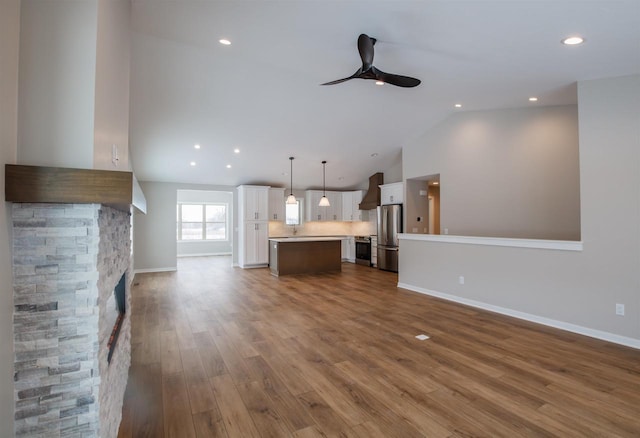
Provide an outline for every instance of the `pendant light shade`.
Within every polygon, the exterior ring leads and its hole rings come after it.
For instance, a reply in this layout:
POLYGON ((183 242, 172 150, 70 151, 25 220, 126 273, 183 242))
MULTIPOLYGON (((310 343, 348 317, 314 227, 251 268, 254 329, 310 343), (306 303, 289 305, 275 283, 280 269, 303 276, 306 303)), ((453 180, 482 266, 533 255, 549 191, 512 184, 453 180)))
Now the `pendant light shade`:
POLYGON ((323 195, 321 199, 320 198, 319 206, 323 207, 327 207, 330 206, 330 202, 326 196, 325 183, 326 182, 325 175, 325 171, 326 161, 322 161, 323 167, 323 195))
POLYGON ((295 204, 298 202, 293 194, 292 181, 292 165, 294 158, 295 157, 289 157, 290 163, 290 193, 288 197, 287 196, 286 204, 295 204))

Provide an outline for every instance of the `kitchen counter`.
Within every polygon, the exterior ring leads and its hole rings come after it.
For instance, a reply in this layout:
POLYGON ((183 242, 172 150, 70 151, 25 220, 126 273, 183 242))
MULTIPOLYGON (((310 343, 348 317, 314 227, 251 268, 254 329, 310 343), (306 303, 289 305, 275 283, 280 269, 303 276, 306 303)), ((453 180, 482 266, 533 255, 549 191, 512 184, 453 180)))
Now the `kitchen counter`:
POLYGON ((278 276, 283 275, 316 273, 341 271, 342 260, 341 255, 341 237, 320 237, 302 236, 300 237, 269 238, 269 264, 272 275, 278 276))

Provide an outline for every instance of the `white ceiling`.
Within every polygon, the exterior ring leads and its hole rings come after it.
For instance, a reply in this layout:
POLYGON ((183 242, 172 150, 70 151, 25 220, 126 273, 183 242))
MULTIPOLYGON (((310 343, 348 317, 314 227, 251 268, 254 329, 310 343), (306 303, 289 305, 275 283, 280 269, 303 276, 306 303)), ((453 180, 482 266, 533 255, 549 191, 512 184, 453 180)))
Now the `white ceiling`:
POLYGON ((640 1, 605 0, 502 1, 246 1, 132 0, 131 147, 135 172, 140 180, 229 185, 262 184, 289 186, 289 156, 294 156, 293 183, 297 190, 322 186, 322 160, 327 160, 327 188, 343 189, 362 186, 373 172, 384 171, 399 162, 402 146, 454 112, 487 109, 576 103, 576 81, 640 73, 640 1), (361 32, 377 39, 373 64, 383 71, 420 78, 422 85, 407 89, 389 85, 377 86, 370 80, 353 80, 329 87, 318 84, 351 75, 361 65, 355 41, 361 32), (575 33, 587 38, 582 46, 563 46, 559 40, 575 33), (217 41, 227 37, 233 44, 225 47, 217 41), (528 96, 538 96, 538 103, 528 103, 528 96), (454 109, 454 103, 463 103, 463 109, 454 109), (203 146, 195 151, 195 142, 203 146))

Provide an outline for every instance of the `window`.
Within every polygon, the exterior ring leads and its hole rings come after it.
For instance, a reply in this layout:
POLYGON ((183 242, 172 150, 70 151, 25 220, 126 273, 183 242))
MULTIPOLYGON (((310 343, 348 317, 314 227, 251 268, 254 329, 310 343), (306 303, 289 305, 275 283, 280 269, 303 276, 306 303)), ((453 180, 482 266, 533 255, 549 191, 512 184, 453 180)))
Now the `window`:
POLYGON ((296 204, 285 204, 285 223, 288 225, 300 225, 301 221, 300 220, 301 215, 300 214, 301 209, 300 204, 300 200, 296 200, 296 204))
POLYGON ((189 204, 183 203, 177 205, 177 239, 183 241, 206 240, 227 240, 227 204, 189 204))

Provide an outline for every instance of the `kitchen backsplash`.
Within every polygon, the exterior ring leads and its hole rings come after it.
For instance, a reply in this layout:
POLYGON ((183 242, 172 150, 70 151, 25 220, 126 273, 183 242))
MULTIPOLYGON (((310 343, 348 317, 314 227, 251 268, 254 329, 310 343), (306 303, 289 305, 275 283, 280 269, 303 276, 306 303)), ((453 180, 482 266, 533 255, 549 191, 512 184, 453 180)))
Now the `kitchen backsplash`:
MULTIPOLYGON (((296 236, 321 236, 364 235, 371 235, 376 234, 376 216, 374 210, 373 214, 369 214, 370 221, 348 222, 335 222, 333 221, 319 222, 314 221, 310 222, 305 222, 301 225, 295 226, 296 236)), ((282 222, 278 221, 269 221, 269 237, 275 237, 294 236, 294 227, 290 225, 286 225, 282 222)))

